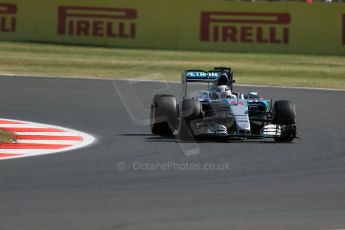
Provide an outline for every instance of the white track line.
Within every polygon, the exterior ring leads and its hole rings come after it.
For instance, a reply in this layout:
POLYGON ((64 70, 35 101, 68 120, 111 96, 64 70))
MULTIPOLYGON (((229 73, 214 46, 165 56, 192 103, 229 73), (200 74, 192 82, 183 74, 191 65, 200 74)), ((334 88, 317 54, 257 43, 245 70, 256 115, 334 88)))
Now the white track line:
MULTIPOLYGON (((7 149, 1 149, 1 153, 16 154, 25 154, 25 156, 21 156, 20 157, 24 157, 34 155, 41 155, 49 153, 54 153, 58 150, 50 149, 52 150, 40 149, 7 149)), ((0 160, 3 160, 1 157, 0 160)), ((19 156, 18 155, 17 159, 19 157, 19 156)), ((13 157, 8 157, 11 158, 13 157)))
POLYGON ((0 128, 30 128, 35 127, 31 125, 30 127, 30 124, 0 124, 0 128))
MULTIPOLYGON (((16 141, 16 143, 20 143, 33 144, 54 144, 69 145, 73 145, 78 143, 79 142, 81 141, 77 140, 28 140, 20 139, 16 141)), ((0 151, 1 153, 1 149, 0 151)))
MULTIPOLYGON (((344 92, 345 90, 345 89, 329 88, 314 87, 290 86, 285 86, 269 85, 265 85, 245 84, 236 84, 235 82, 234 87, 238 86, 239 87, 244 87, 269 88, 288 89, 298 89, 313 90, 332 91, 339 91, 344 92)), ((141 83, 139 82, 158 83, 162 83, 177 84, 181 84, 181 81, 158 80, 154 80, 134 79, 99 79, 102 80, 106 80, 123 81, 127 81, 136 82, 141 83)), ((204 84, 206 83, 196 82, 192 84, 206 85, 204 84)))
MULTIPOLYGON (((2 73, 0 76, 9 77, 15 76, 16 77, 22 77, 43 78, 64 79, 78 79, 82 80, 83 79, 90 80, 113 81, 122 81, 143 82, 165 83, 181 84, 180 83, 182 82, 178 81, 161 80, 131 79, 117 79, 116 77, 112 78, 107 78, 88 76, 69 76, 65 77, 61 76, 50 76, 48 77, 44 76, 20 75, 8 73, 2 73)), ((235 84, 235 88, 236 86, 245 87, 253 87, 260 88, 260 87, 267 88, 274 88, 295 89, 316 90, 329 91, 340 91, 344 93, 345 89, 327 88, 321 88, 305 87, 283 86, 265 85, 243 84, 235 84)))
POLYGON ((75 134, 74 135, 70 133, 60 132, 16 132, 17 135, 34 135, 51 136, 79 136, 75 134))

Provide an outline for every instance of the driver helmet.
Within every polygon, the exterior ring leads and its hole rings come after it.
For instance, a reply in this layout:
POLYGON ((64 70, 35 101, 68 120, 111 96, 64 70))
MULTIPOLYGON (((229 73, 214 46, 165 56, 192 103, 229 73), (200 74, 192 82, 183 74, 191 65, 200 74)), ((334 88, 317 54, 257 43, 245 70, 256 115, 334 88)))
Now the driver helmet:
POLYGON ((232 93, 229 86, 225 85, 220 85, 219 87, 218 85, 215 91, 215 92, 219 99, 220 98, 228 98, 232 96, 232 93))

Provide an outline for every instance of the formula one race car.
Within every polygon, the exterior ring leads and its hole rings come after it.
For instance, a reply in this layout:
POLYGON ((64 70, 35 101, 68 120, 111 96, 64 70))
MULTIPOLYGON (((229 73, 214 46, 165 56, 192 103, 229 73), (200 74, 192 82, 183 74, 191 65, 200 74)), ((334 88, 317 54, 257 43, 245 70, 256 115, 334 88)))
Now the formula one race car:
POLYGON ((176 129, 181 140, 194 140, 199 137, 212 137, 235 138, 251 139, 268 138, 272 138, 276 141, 289 142, 296 138, 296 130, 295 107, 292 102, 285 100, 275 101, 272 107, 272 100, 260 98, 257 92, 250 92, 245 95, 239 92, 233 93, 233 73, 231 68, 217 67, 212 71, 190 70, 183 72, 182 77, 182 100, 179 104, 173 95, 159 94, 155 95, 151 106, 150 117, 150 124, 151 130, 154 135, 168 136, 173 134, 176 129), (187 82, 203 82, 208 83, 208 90, 198 92, 197 96, 189 96, 187 89, 187 82))

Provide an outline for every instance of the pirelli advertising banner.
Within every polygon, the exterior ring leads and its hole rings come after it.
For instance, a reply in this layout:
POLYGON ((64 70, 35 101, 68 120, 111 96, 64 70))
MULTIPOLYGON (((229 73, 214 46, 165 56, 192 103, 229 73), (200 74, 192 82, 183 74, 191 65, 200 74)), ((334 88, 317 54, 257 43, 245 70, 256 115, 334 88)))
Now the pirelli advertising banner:
POLYGON ((253 3, 245 2, 231 2, 222 0, 89 0, 0 0, 0 40, 36 41, 96 45, 118 47, 170 49, 216 51, 265 52, 290 53, 308 53, 345 55, 345 4, 341 3, 325 4, 321 3, 307 4, 300 2, 291 3, 281 2, 274 3, 270 2, 253 3))

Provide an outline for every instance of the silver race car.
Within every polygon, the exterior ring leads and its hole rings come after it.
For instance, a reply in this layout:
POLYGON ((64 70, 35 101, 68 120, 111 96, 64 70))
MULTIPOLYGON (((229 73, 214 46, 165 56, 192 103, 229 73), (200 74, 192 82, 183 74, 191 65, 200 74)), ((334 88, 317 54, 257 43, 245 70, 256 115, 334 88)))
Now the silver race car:
POLYGON ((153 135, 169 136, 174 134, 175 130, 178 130, 179 139, 191 141, 201 137, 230 138, 257 139, 264 138, 272 138, 276 141, 289 142, 296 138, 296 118, 295 107, 292 102, 285 100, 275 101, 272 107, 272 100, 262 99, 257 92, 250 92, 246 94, 238 92, 233 92, 233 86, 234 82, 232 68, 217 67, 212 71, 190 70, 183 72, 182 77, 182 99, 179 104, 173 95, 159 94, 154 96, 151 106, 150 117, 150 127, 153 135), (200 91, 195 96, 189 94, 187 85, 191 82, 205 82, 208 86, 208 90, 200 91))

